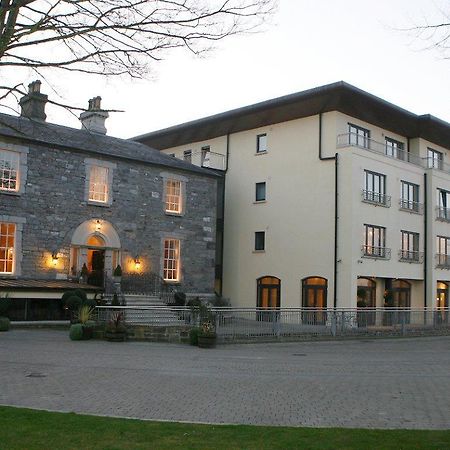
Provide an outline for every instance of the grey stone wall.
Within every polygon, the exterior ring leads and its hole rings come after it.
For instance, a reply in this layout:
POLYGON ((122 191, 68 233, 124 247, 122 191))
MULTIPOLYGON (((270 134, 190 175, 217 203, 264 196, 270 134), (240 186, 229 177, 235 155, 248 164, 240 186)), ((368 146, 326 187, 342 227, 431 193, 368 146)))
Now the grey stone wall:
POLYGON ((123 270, 127 271, 127 261, 139 255, 144 263, 143 267, 161 275, 163 237, 174 237, 181 239, 181 263, 182 277, 177 289, 188 292, 209 293, 213 291, 214 283, 215 232, 216 214, 216 179, 185 171, 173 170, 174 174, 187 178, 185 209, 183 216, 166 215, 164 211, 163 184, 162 173, 172 173, 169 168, 112 158, 102 158, 84 153, 30 145, 27 160, 27 178, 24 192, 20 195, 9 195, 0 193, 0 215, 21 217, 27 221, 23 224, 22 243, 21 276, 25 278, 52 279, 69 275, 69 252, 72 235, 77 226, 89 219, 101 219, 109 221, 118 233, 121 243, 123 270), (108 161, 117 165, 113 172, 111 207, 89 205, 85 199, 86 170, 85 159, 89 157, 108 161), (48 264, 48 256, 54 249, 58 250, 63 266, 56 270, 48 264))

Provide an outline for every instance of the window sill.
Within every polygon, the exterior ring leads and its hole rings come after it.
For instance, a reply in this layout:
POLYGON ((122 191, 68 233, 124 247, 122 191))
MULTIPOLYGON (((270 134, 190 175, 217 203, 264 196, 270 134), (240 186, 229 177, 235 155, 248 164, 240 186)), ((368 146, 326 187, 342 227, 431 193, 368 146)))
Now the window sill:
POLYGON ((257 200, 252 203, 254 204, 263 204, 267 202, 267 200, 257 200))
POLYGON ((264 155, 265 155, 269 152, 266 150, 264 151, 257 152, 256 151, 255 156, 264 155))
POLYGON ((169 216, 180 217, 184 216, 184 213, 179 213, 167 211, 164 211, 165 215, 169 216))
POLYGON ((265 250, 253 250, 252 254, 253 253, 256 254, 265 253, 265 250))
POLYGON ((399 210, 400 211, 409 212, 407 213, 418 215, 422 215, 424 214, 420 211, 417 211, 413 209, 408 208, 404 208, 400 207, 399 210))
POLYGON ((391 205, 389 203, 385 203, 369 200, 365 199, 361 199, 362 203, 364 203, 369 204, 373 206, 377 206, 386 208, 390 208, 391 205))
POLYGON ((16 196, 16 197, 21 195, 21 192, 19 191, 12 191, 4 190, 0 189, 0 194, 8 195, 12 196, 16 196))
POLYGON ((164 279, 163 281, 168 284, 173 285, 181 285, 181 281, 169 280, 164 279))
POLYGON ((111 203, 107 202, 102 202, 90 200, 88 200, 87 203, 87 205, 95 206, 106 207, 110 207, 111 205, 111 203))

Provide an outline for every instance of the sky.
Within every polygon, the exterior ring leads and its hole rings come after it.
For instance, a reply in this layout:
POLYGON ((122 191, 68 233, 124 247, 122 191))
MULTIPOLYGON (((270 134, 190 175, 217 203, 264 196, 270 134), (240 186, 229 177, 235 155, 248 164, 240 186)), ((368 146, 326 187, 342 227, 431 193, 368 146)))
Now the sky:
MULTIPOLYGON (((127 138, 224 111, 341 80, 345 81, 417 114, 432 114, 450 123, 450 61, 433 49, 426 49, 428 43, 401 29, 439 17, 439 8, 450 10, 450 0, 313 0, 279 0, 279 10, 258 34, 235 36, 221 41, 213 52, 201 58, 179 50, 166 54, 166 59, 153 66, 152 76, 144 80, 131 80, 126 77, 108 78, 61 74, 49 76, 54 92, 44 83, 42 90, 55 100, 58 93, 68 103, 86 106, 89 98, 99 95, 103 98, 102 107, 110 109, 119 109, 125 112, 111 114, 106 124, 110 135, 127 138)), ((78 118, 58 108, 47 107, 48 121, 79 128, 78 118)), ((36 77, 30 74, 27 83, 36 77)))

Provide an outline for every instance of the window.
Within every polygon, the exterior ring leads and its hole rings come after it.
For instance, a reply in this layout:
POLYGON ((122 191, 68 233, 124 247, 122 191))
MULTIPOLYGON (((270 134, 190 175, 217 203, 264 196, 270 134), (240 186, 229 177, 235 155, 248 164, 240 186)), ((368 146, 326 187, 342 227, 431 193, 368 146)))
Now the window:
POLYGON ((13 273, 14 268, 15 246, 15 236, 16 226, 12 223, 8 223, 0 222, 0 273, 5 273, 9 274, 13 273))
POLYGON ((374 257, 386 258, 390 257, 388 249, 385 248, 385 240, 386 228, 367 224, 364 224, 364 235, 363 256, 374 257))
POLYGON ((255 201, 258 202, 265 201, 266 199, 266 183, 264 182, 263 182, 256 183, 255 201))
POLYGON ((379 204, 386 206, 390 206, 389 204, 390 198, 385 195, 386 177, 385 175, 370 171, 366 170, 364 172, 364 180, 363 201, 379 204))
POLYGON ((201 166, 204 167, 209 167, 210 159, 210 146, 205 146, 201 148, 201 166))
POLYGON ((5 150, 0 150, 0 190, 2 191, 17 192, 19 189, 19 153, 14 152, 5 150))
POLYGON ((192 150, 185 150, 183 153, 183 157, 184 161, 191 163, 192 161, 192 150))
POLYGON ((450 268, 450 237, 437 236, 437 263, 438 267, 450 268))
POLYGON ((267 134, 263 133, 265 134, 261 134, 257 135, 257 148, 256 153, 262 153, 267 152, 267 134))
POLYGON ((109 188, 108 183, 109 173, 109 169, 106 167, 96 166, 94 165, 90 167, 89 188, 89 200, 102 203, 108 203, 108 198, 109 188))
POLYGON ((370 131, 366 129, 349 123, 348 125, 349 135, 349 144, 365 148, 369 148, 370 136, 370 131))
POLYGON ((414 232, 406 231, 402 230, 401 233, 402 245, 400 255, 400 261, 414 261, 419 262, 419 234, 414 232))
POLYGON ((437 188, 437 218, 446 221, 450 221, 450 192, 442 189, 437 188))
POLYGON ((419 185, 405 181, 401 181, 401 189, 400 208, 403 209, 410 210, 415 212, 419 212, 419 185))
POLYGON ((427 154, 428 168, 434 168, 442 170, 443 168, 443 153, 439 152, 430 148, 428 148, 427 154))
POLYGON ((265 249, 265 232, 263 231, 259 231, 261 232, 255 232, 255 251, 264 251, 265 249))
POLYGON ((164 280, 169 281, 180 281, 180 241, 177 239, 164 239, 164 251, 163 272, 163 276, 164 280))
MULTIPOLYGON (((272 276, 265 276, 257 279, 257 308, 265 309, 278 308, 280 307, 281 281, 279 278, 272 276)), ((258 312, 258 320, 270 321, 271 320, 276 320, 275 316, 267 316, 262 312, 258 312)))
POLYGON ((165 211, 169 213, 181 214, 182 208, 181 181, 177 180, 167 179, 165 183, 165 211))
POLYGON ((386 155, 397 159, 405 160, 406 155, 404 151, 404 145, 403 143, 393 139, 386 137, 385 139, 385 143, 386 147, 385 149, 386 155))

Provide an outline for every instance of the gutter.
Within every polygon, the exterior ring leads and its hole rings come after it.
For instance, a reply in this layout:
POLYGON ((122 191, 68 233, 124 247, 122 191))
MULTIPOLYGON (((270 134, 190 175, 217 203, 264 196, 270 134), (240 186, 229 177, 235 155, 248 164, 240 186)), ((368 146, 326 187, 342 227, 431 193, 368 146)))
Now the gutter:
POLYGON ((335 153, 335 155, 330 157, 326 157, 322 156, 322 113, 319 113, 319 127, 318 150, 319 161, 335 161, 335 168, 334 205, 334 251, 333 274, 333 283, 334 287, 333 292, 333 307, 336 308, 337 306, 337 267, 338 245, 338 157, 338 153, 335 153))

